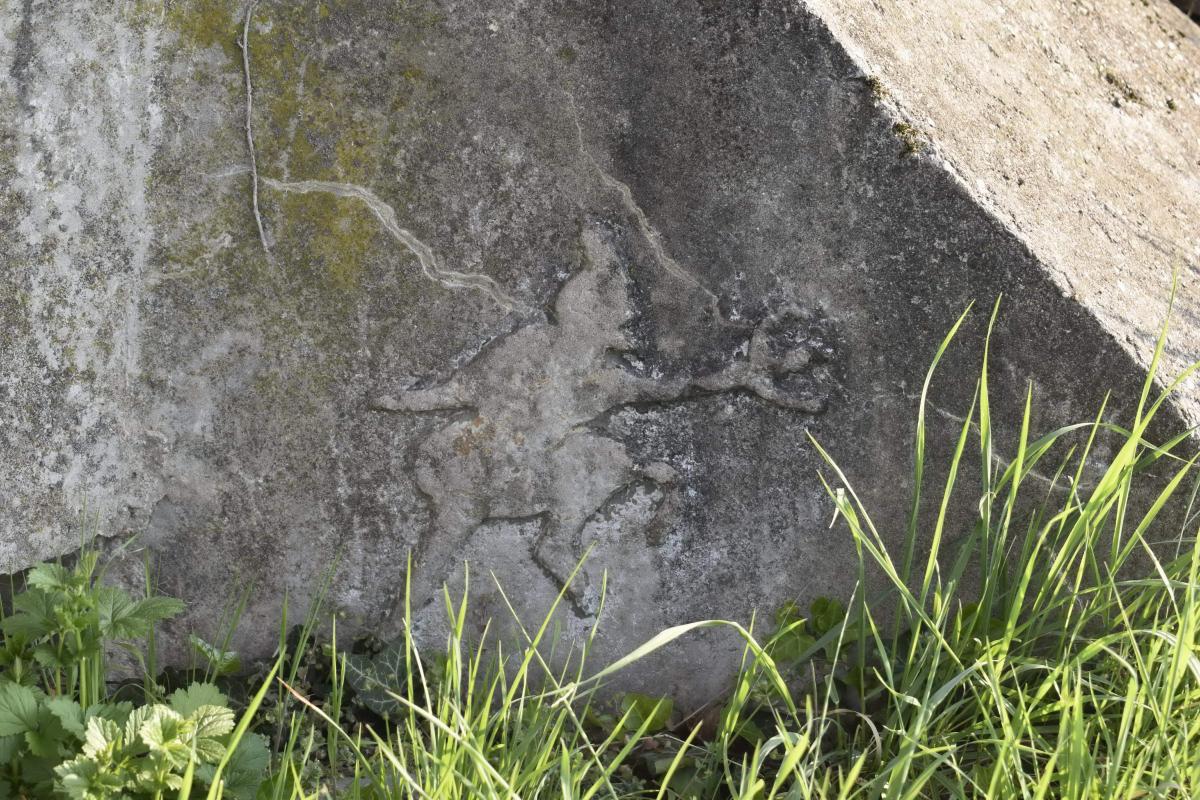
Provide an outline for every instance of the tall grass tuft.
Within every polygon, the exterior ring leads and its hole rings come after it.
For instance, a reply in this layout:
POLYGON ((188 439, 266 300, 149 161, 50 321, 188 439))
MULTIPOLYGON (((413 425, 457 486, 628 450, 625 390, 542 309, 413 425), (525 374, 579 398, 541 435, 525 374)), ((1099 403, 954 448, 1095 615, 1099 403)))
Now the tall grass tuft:
MULTIPOLYGON (((669 629, 598 673, 588 675, 582 656, 554 669, 547 633, 554 610, 512 650, 484 636, 469 648, 465 602, 445 597, 450 630, 444 649, 429 659, 406 632, 401 643, 403 679, 384 688, 394 710, 384 725, 349 730, 336 719, 343 686, 323 704, 295 694, 334 747, 322 775, 340 774, 337 796, 352 798, 754 798, 1180 798, 1200 796, 1200 547, 1194 534, 1195 460, 1179 454, 1191 441, 1188 431, 1158 445, 1149 440, 1152 423, 1184 376, 1156 396, 1154 379, 1167 330, 1159 338, 1148 378, 1127 428, 1097 418, 1036 437, 1030 429, 1034 399, 1029 391, 1013 459, 1000 459, 993 438, 986 346, 972 406, 960 428, 942 486, 927 488, 925 407, 931 379, 959 324, 939 346, 924 387, 916 430, 912 512, 899 537, 879 529, 843 471, 820 443, 812 442, 829 467, 824 479, 833 507, 860 554, 859 580, 848 610, 821 626, 795 616, 760 634, 729 621, 707 620, 669 629), (747 642, 743 666, 715 723, 686 719, 667 729, 662 707, 628 702, 616 718, 596 714, 596 689, 615 672, 701 627, 728 627, 747 642), (952 513, 965 499, 979 509, 966 531, 952 513), (966 484, 968 458, 978 458, 980 486, 966 484), (920 514, 925 492, 937 492, 934 514, 920 514)), ((276 797, 302 796, 314 751, 298 733, 283 756, 276 797)), ((344 679, 349 665, 334 649, 331 673, 344 679)))

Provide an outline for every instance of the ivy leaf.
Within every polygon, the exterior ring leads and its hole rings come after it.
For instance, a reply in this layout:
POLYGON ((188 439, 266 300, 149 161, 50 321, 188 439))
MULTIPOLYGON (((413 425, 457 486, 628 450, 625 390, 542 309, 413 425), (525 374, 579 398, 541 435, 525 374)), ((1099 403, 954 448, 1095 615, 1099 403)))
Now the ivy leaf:
POLYGON ((816 637, 821 636, 842 622, 846 615, 845 608, 838 600, 827 597, 816 597, 810 605, 810 624, 816 637))
POLYGON ((10 682, 5 682, 0 687, 0 736, 6 736, 20 734, 36 729, 38 720, 38 696, 33 688, 10 682))
POLYGON ((372 658, 362 655, 348 655, 345 660, 345 673, 347 682, 355 692, 356 699, 366 708, 382 716, 386 717, 400 709, 402 705, 391 693, 399 693, 407 680, 407 665, 404 647, 392 644, 372 658))
POLYGON ((775 611, 774 617, 777 629, 781 629, 795 622, 801 620, 800 610, 795 602, 790 600, 785 602, 775 611))
POLYGON ((797 626, 781 634, 773 643, 770 649, 771 656, 780 662, 789 663, 798 662, 816 644, 816 638, 802 631, 802 626, 797 626))
POLYGON ((170 696, 169 703, 171 708, 184 717, 190 717, 196 711, 204 706, 212 706, 223 707, 227 705, 227 698, 217 687, 209 683, 193 682, 185 689, 178 689, 170 696))

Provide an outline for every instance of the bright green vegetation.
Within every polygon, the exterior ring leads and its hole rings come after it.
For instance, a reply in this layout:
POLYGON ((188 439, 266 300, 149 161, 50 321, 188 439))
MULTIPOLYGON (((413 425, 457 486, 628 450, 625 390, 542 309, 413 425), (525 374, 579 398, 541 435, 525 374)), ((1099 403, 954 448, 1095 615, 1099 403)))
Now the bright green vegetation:
POLYGON ((181 689, 146 679, 131 703, 116 700, 100 680, 104 641, 148 640, 151 657, 153 622, 179 610, 169 599, 134 600, 96 583, 90 555, 74 568, 36 567, 7 619, 0 682, 0 754, 9 796, 345 798, 778 798, 1186 798, 1200 795, 1200 553, 1194 533, 1195 459, 1181 456, 1187 434, 1153 445, 1148 431, 1169 390, 1156 397, 1149 379, 1126 428, 1095 419, 1036 436, 1030 431, 1032 396, 1010 460, 1001 459, 992 439, 986 348, 974 402, 935 488, 927 475, 924 410, 917 422, 912 516, 904 533, 880 532, 832 459, 826 476, 832 507, 860 553, 860 581, 846 604, 830 599, 779 608, 768 627, 708 619, 664 631, 624 658, 594 673, 584 665, 588 642, 572 655, 551 652, 550 615, 515 644, 467 631, 467 603, 445 596, 449 632, 444 646, 431 653, 407 635, 392 643, 359 640, 342 651, 334 624, 319 637, 316 612, 281 639, 279 660, 261 677, 243 681, 237 703, 236 658, 222 646, 193 641, 206 666, 174 676, 181 689), (613 697, 597 691, 616 672, 700 628, 723 628, 746 642, 743 666, 721 707, 686 716, 668 700, 633 694, 613 697), (965 503, 979 512, 970 530, 951 529, 949 509, 965 503))

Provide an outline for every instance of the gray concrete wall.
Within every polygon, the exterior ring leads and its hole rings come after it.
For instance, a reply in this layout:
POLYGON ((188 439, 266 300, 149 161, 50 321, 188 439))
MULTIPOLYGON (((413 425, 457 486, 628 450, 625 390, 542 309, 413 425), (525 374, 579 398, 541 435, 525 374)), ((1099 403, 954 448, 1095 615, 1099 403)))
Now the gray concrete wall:
MULTIPOLYGON (((1 352, 0 570, 77 547, 76 513, 85 505, 106 537, 136 536, 153 557, 164 588, 193 603, 174 632, 213 625, 236 586, 256 586, 237 644, 251 653, 270 649, 284 591, 300 605, 339 556, 331 603, 379 631, 395 630, 407 553, 416 553, 418 619, 433 626, 432 589, 471 559, 480 617, 505 612, 486 572, 493 569, 524 611, 541 611, 584 548, 595 550, 563 617, 565 637, 586 629, 595 615, 602 572, 609 569, 609 622, 598 655, 620 653, 664 625, 713 615, 745 618, 786 598, 849 594, 854 581, 853 543, 830 522, 810 433, 841 461, 895 542, 902 535, 916 394, 937 342, 968 303, 1010 297, 994 339, 994 410, 1009 445, 1028 381, 1035 385, 1037 428, 1091 417, 1107 389, 1135 397, 1173 262, 1187 273, 1175 363, 1185 360, 1193 339, 1195 228, 1161 219, 1198 220, 1196 135, 1173 150, 1145 150, 1146 170, 1099 151, 1091 158, 1108 183, 1074 187, 1070 174, 1043 180, 1036 204, 978 188, 1004 154, 975 166, 968 156, 1012 132, 946 133, 986 92, 952 94, 972 48, 928 44, 946 57, 918 76, 886 62, 894 38, 867 7, 766 2, 266 2, 254 7, 249 53, 260 235, 247 142, 247 65, 237 43, 245 6, 232 2, 21 2, 0 11, 1 352), (1161 250, 1134 250, 1124 278, 1086 224, 1051 241, 1045 210, 1076 196, 1138 204, 1161 250), (1082 289, 1104 285, 1125 292, 1121 317, 1082 289)), ((1179 69, 1163 78, 1176 105, 1107 129, 1111 141, 1200 131, 1196 36, 1178 39, 1179 69)), ((718 637, 684 646, 655 677, 663 689, 697 699, 717 690, 738 645, 718 637)), ((970 320, 936 387, 935 425, 948 432, 971 401, 986 313, 970 320)), ((1034 192, 1031 174, 1071 152, 1071 140, 1051 140, 1013 172, 1034 192)), ((1112 10, 1107 21, 1139 44, 1141 12, 1112 10)), ((1049 19, 1060 40, 1094 34, 1070 25, 1066 13, 1049 19)), ((1060 107, 1063 128, 1094 121, 1060 107)), ((1175 412, 1191 419, 1194 393, 1175 412)))

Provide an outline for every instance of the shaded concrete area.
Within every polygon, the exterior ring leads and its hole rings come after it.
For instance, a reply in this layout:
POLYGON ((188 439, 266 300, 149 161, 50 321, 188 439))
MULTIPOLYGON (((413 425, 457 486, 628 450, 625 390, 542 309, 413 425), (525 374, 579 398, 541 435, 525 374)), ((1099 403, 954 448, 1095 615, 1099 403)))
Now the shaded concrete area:
MULTIPOLYGON (((109 5, 31 0, 0 11, 0 201, 5 270, 0 273, 3 502, 0 570, 77 547, 76 512, 85 505, 106 537, 136 536, 154 558, 164 588, 194 604, 173 632, 214 625, 234 586, 255 585, 237 645, 250 653, 270 648, 284 592, 301 606, 336 562, 330 604, 379 631, 396 625, 408 552, 417 556, 419 624, 437 629, 433 589, 470 558, 482 616, 506 612, 486 573, 492 569, 524 612, 540 613, 584 549, 595 550, 561 619, 567 639, 589 628, 607 568, 609 597, 598 656, 620 653, 666 624, 773 609, 783 598, 849 594, 855 577, 853 544, 830 521, 810 433, 838 458, 894 538, 901 536, 916 396, 937 342, 966 306, 1009 297, 993 345, 993 409, 1005 453, 1031 381, 1038 430, 1090 417, 1111 388, 1117 413, 1135 398, 1175 265, 1185 273, 1171 368, 1195 350, 1200 48, 1166 0, 1101 10, 1081 23, 1066 4, 900 4, 888 15, 869 4, 665 0, 639 4, 582 2, 258 2, 250 19, 248 57, 239 48, 246 6, 225 0, 109 5), (247 74, 253 94, 254 169, 247 148, 247 74), (1171 59, 1143 59, 1169 42, 1171 59), (1045 71, 1062 62, 1059 89, 1045 71)), ((738 645, 720 638, 694 640, 642 675, 687 699, 716 693, 738 645)), ((936 425, 951 431, 973 395, 986 313, 973 314, 935 386, 936 425)), ((1189 388, 1174 421, 1195 420, 1196 394, 1189 388)))

